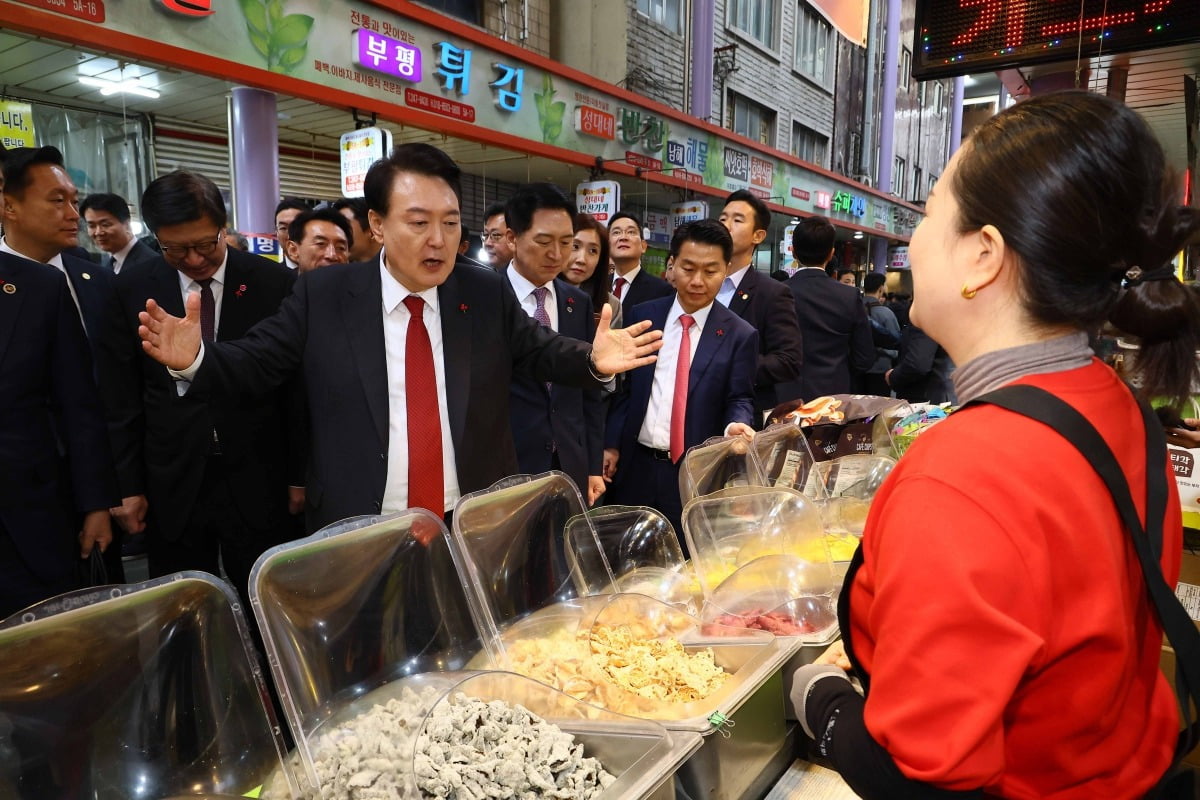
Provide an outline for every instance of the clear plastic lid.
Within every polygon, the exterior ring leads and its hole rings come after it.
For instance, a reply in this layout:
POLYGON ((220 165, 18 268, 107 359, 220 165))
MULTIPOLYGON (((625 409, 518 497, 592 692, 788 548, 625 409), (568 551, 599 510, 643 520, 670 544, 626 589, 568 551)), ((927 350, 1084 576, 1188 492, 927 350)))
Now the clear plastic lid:
POLYGON ((658 787, 700 744, 699 735, 672 734, 654 722, 626 717, 579 701, 536 681, 508 672, 444 672, 402 677, 355 699, 323 723, 312 744, 324 796, 351 798, 445 796, 504 796, 505 789, 526 793, 558 787, 579 798, 642 798, 658 787))
POLYGON ((578 596, 570 571, 564 532, 568 521, 584 513, 584 503, 574 483, 562 472, 552 471, 535 476, 519 475, 504 479, 487 489, 463 496, 454 509, 451 554, 466 589, 471 612, 493 660, 500 661, 496 643, 502 630, 537 610, 578 596))
POLYGON ((769 633, 741 628, 702 632, 699 619, 652 598, 633 593, 575 599, 540 610, 505 630, 500 640, 501 661, 489 664, 485 654, 471 666, 493 666, 522 674, 557 688, 575 698, 623 714, 662 721, 668 728, 709 732, 712 712, 732 713, 788 655, 769 633))
POLYGON ((640 506, 601 506, 568 521, 566 537, 572 576, 580 596, 627 592, 647 595, 694 613, 699 611, 696 583, 689 564, 684 559, 677 535, 670 523, 656 510, 640 506))
POLYGON ((751 446, 763 470, 764 478, 763 485, 778 488, 790 488, 799 491, 815 501, 823 501, 828 498, 822 481, 813 479, 814 458, 807 437, 801 427, 794 422, 780 422, 757 433, 752 441, 751 446))
POLYGON ((679 481, 681 501, 685 506, 690 500, 729 488, 766 485, 763 469, 749 442, 741 436, 729 437, 715 437, 687 450, 680 462, 679 481))
POLYGON ((265 785, 280 797, 294 796, 290 773, 282 770, 284 745, 268 703, 265 685, 236 596, 227 584, 203 572, 185 572, 146 582, 61 595, 4 620, 0 628, 0 796, 24 798, 107 798, 242 797, 265 785))
POLYGON ((778 636, 798 637, 803 641, 825 641, 837 630, 836 602, 840 587, 828 560, 813 562, 791 555, 767 555, 756 559, 739 568, 714 590, 706 602, 701 617, 705 626, 704 631, 711 634, 731 628, 742 627, 766 631, 778 636))
POLYGON ((357 698, 406 675, 461 668, 480 647, 480 638, 471 618, 463 589, 448 549, 448 538, 441 520, 425 510, 415 509, 385 518, 366 518, 345 522, 267 551, 256 562, 250 578, 250 598, 262 633, 285 714, 294 734, 301 771, 309 785, 318 785, 311 746, 317 731, 357 698))
POLYGON ((686 539, 692 556, 692 565, 704 596, 708 597, 736 569, 763 555, 784 554, 794 555, 816 563, 829 558, 821 514, 816 504, 793 489, 752 487, 726 490, 691 501, 684 507, 682 520, 686 539))

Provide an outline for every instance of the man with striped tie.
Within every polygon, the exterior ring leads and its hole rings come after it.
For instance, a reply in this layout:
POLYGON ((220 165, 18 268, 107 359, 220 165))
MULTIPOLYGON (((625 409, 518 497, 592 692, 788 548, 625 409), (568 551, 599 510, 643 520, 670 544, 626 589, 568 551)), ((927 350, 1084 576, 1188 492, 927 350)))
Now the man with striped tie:
MULTIPOLYGON (((509 200, 504 213, 508 226, 507 237, 515 255, 506 269, 504 287, 512 292, 524 311, 543 326, 576 339, 591 341, 595 332, 592 302, 586 293, 557 278, 572 250, 574 205, 554 184, 532 183, 520 187, 509 200)), ((593 505, 606 488, 601 476, 604 416, 598 388, 577 388, 516 374, 511 384, 510 415, 520 471, 532 474, 559 469, 572 478, 589 505, 593 505)))

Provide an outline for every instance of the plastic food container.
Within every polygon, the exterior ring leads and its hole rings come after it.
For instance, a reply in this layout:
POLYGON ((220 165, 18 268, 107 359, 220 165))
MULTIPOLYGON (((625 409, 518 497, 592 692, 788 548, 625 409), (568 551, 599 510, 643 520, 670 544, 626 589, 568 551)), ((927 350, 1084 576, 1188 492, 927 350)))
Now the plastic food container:
POLYGON ((646 507, 602 506, 568 521, 565 535, 572 578, 580 597, 621 592, 647 595, 694 615, 701 609, 698 587, 689 564, 684 559, 677 535, 670 523, 658 511, 646 507))
POLYGON ((762 467, 764 479, 762 485, 777 488, 791 488, 804 494, 812 500, 820 502, 826 500, 828 496, 823 483, 813 477, 814 458, 808 440, 803 431, 796 423, 782 422, 773 425, 757 433, 751 443, 752 450, 762 467))
POLYGON ((791 554, 816 563, 828 559, 823 523, 818 506, 793 489, 753 487, 727 490, 691 501, 683 510, 683 528, 692 556, 692 566, 705 597, 710 596, 715 589, 738 568, 761 556, 777 554, 791 554))
POLYGON ((300 766, 308 786, 319 786, 311 746, 318 729, 353 700, 403 677, 431 671, 460 669, 479 648, 480 639, 468 611, 462 587, 448 552, 446 530, 440 519, 418 508, 387 518, 363 518, 332 526, 305 538, 275 547, 259 557, 250 574, 250 599, 261 631, 283 710, 293 733, 300 766))
POLYGON ((109 587, 59 596, 0 622, 0 796, 20 798, 225 798, 251 796, 265 786, 287 798, 294 793, 290 775, 281 769, 285 745, 266 701, 266 690, 234 592, 225 583, 203 572, 185 572, 139 584, 109 587))
POLYGON ((724 489, 751 486, 761 486, 766 484, 763 469, 750 443, 739 437, 714 437, 699 445, 689 449, 684 455, 680 463, 679 480, 681 502, 685 506, 689 501, 724 489))

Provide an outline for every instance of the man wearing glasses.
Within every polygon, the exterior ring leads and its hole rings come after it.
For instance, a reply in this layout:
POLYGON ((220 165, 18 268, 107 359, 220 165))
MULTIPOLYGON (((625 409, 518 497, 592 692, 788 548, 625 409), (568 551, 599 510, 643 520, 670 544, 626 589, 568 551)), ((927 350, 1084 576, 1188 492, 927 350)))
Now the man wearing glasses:
POLYGON ((483 248, 489 265, 498 272, 505 270, 513 258, 514 254, 514 248, 508 237, 508 228, 505 215, 505 204, 497 203, 487 209, 484 228, 482 235, 483 248))
POLYGON ((142 196, 143 219, 160 244, 162 257, 125 268, 117 279, 125 320, 129 325, 131 357, 139 362, 142 387, 127 400, 129 424, 140 425, 145 435, 139 438, 146 472, 149 570, 152 577, 193 568, 219 575, 217 559, 245 602, 249 571, 260 552, 295 536, 288 504, 303 505, 290 486, 302 486, 303 454, 293 452, 303 411, 292 406, 299 394, 288 387, 257 395, 206 396, 174 381, 163 367, 142 354, 136 340, 137 314, 151 297, 163 307, 182 315, 186 296, 195 292, 200 298, 203 339, 213 342, 240 338, 259 321, 272 315, 291 290, 296 273, 273 261, 228 247, 225 242, 226 212, 220 192, 212 181, 196 173, 176 171, 153 181, 142 196))

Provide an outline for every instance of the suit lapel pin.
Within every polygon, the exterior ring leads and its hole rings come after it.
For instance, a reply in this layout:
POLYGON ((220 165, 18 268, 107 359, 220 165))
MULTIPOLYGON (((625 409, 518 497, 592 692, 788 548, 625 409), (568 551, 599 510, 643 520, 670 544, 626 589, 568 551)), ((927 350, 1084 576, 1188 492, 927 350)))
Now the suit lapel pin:
POLYGON ((247 286, 241 283, 235 292, 236 297, 242 297, 247 290, 247 286))
POLYGON ((90 273, 85 272, 81 274, 81 275, 84 280, 90 280, 91 278, 90 273))
POLYGON ((18 290, 14 284, 3 281, 0 281, 0 284, 2 284, 4 293, 9 294, 13 294, 18 290))
POLYGON ((566 309, 567 313, 573 313, 573 306, 575 301, 573 297, 566 298, 567 307, 566 309))
POLYGON ((745 292, 741 292, 739 297, 743 300, 747 300, 750 296, 745 292))
POLYGON ((468 310, 468 305, 464 303, 465 304, 460 304, 458 309, 460 313, 466 313, 468 310))
POLYGON ((722 329, 718 329, 715 331, 715 335, 719 337, 723 337, 724 335, 724 330, 722 329))

